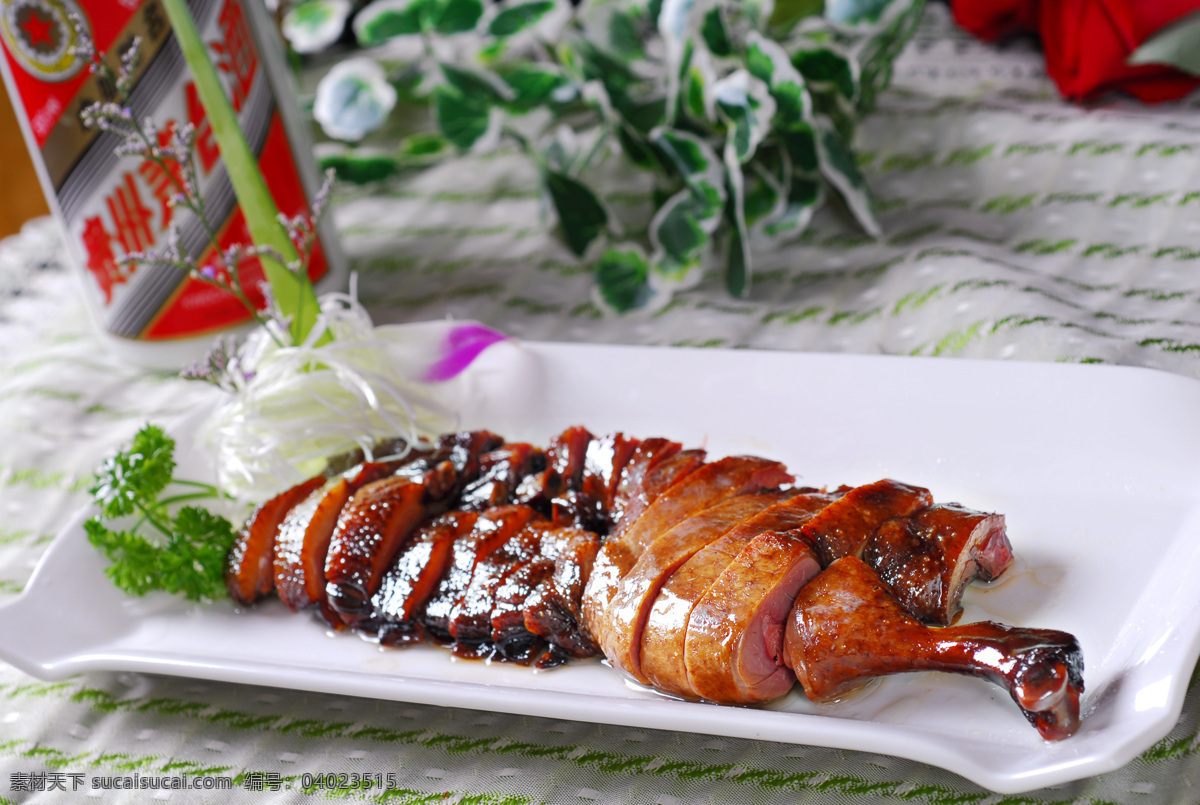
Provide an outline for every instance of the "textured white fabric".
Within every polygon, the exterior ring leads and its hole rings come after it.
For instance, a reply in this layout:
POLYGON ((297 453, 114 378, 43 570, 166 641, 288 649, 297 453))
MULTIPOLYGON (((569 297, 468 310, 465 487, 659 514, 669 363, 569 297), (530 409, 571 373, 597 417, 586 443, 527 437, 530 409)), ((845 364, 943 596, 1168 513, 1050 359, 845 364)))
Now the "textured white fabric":
MULTIPOLYGON (((1195 98, 1165 109, 1119 104, 1087 111, 1061 104, 1042 74, 1039 56, 1027 43, 993 50, 955 33, 942 6, 932 6, 919 35, 897 64, 895 85, 860 132, 864 171, 882 202, 885 239, 875 242, 826 211, 798 245, 758 256, 751 297, 731 300, 715 276, 658 314, 603 319, 589 302, 588 274, 552 236, 530 167, 512 154, 462 160, 379 187, 343 193, 334 215, 360 278, 360 294, 380 323, 452 316, 479 320, 526 339, 698 345, 1131 364, 1200 377, 1200 141, 1195 98)), ((241 777, 233 792, 172 792, 169 802, 294 802, 325 794, 247 789, 246 774, 260 772, 297 784, 302 773, 394 773, 396 790, 340 794, 347 801, 499 803, 614 803, 1195 802, 1200 769, 1194 750, 1200 723, 1200 700, 1192 694, 1171 736, 1139 759, 1109 774, 1011 799, 989 794, 952 774, 912 762, 867 754, 318 695, 136 674, 96 673, 47 684, 0 664, 0 803, 77 802, 90 793, 13 791, 35 774, 115 775, 193 773, 241 777)), ((0 604, 18 594, 55 533, 83 503, 88 474, 105 454, 148 420, 168 421, 194 405, 194 385, 123 365, 98 347, 59 251, 54 225, 42 220, 0 246, 0 520, 0 604)), ((621 172, 604 175, 608 199, 635 232, 647 216, 649 189, 621 172)), ((108 791, 96 802, 152 802, 153 793, 108 791)))

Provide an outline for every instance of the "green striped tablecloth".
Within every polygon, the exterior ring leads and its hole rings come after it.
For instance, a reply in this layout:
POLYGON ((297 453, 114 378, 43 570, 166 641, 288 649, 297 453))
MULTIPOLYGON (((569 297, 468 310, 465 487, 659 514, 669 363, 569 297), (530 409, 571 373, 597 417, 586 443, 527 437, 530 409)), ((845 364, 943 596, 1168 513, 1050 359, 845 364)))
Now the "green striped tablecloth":
MULTIPOLYGON (((827 214, 792 249, 760 255, 752 298, 732 301, 714 278, 653 316, 603 319, 588 301, 589 277, 548 232, 529 167, 507 154, 457 162, 383 188, 343 194, 334 214, 359 276, 359 293, 381 323, 453 316, 478 319, 526 339, 730 346, 1142 365, 1200 378, 1200 100, 1160 110, 1123 106, 1085 111, 1060 104, 1041 75, 1037 54, 1022 46, 998 52, 954 37, 943 7, 935 6, 897 68, 897 82, 860 135, 864 169, 882 201, 886 238, 874 242, 827 214)), ((271 788, 313 772, 393 774, 393 788, 331 798, 402 803, 803 803, 1198 802, 1200 700, 1191 696, 1172 734, 1129 766, 1096 778, 1012 798, 991 794, 946 771, 878 755, 301 693, 127 673, 97 673, 46 684, 0 664, 0 804, 84 801, 147 802, 149 792, 88 791, 92 777, 183 774, 240 779, 234 790, 158 793, 171 802, 295 802, 331 797, 271 788)), ((99 350, 64 266, 53 224, 40 220, 0 249, 0 603, 18 595, 53 536, 83 503, 87 475, 103 455, 148 419, 166 421, 189 408, 194 388, 173 377, 126 367, 99 350)), ((648 188, 608 179, 609 200, 634 227, 647 210, 648 188)))

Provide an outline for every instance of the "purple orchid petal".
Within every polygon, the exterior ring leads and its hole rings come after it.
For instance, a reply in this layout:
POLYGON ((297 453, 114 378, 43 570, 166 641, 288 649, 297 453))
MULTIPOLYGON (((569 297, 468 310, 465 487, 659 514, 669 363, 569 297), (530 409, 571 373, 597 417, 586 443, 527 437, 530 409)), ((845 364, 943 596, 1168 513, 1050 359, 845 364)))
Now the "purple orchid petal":
POLYGON ((427 382, 437 382, 449 380, 461 374, 486 348, 499 341, 505 340, 507 336, 497 331, 479 324, 468 324, 454 327, 447 335, 441 346, 441 357, 429 367, 423 379, 427 382))

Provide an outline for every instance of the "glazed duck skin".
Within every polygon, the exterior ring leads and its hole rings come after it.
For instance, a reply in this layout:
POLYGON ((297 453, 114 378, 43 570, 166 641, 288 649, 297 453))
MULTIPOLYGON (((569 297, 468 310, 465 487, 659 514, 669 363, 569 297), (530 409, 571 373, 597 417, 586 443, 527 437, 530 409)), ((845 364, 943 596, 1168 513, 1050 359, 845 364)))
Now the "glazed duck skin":
POLYGON ((1000 575, 1012 560, 1012 549, 1008 539, 1003 516, 974 511, 956 504, 938 504, 924 509, 908 517, 893 519, 881 525, 864 547, 862 557, 878 574, 900 603, 913 615, 923 622, 948 626, 961 609, 960 603, 965 586, 976 577, 988 582, 1000 575))
MULTIPOLYGON (((495 608, 497 592, 511 574, 527 562, 537 557, 541 539, 539 530, 526 523, 500 545, 477 561, 466 589, 451 611, 448 630, 456 642, 491 642, 492 632, 492 613, 495 608)), ((532 519, 534 510, 530 509, 518 516, 532 519)))
POLYGON ((1046 740, 1061 740, 1075 733, 1080 723, 1079 701, 1083 690, 1083 658, 1078 642, 1071 634, 1055 630, 1016 628, 986 621, 940 628, 923 625, 900 606, 877 575, 858 557, 845 557, 831 565, 800 591, 787 625, 784 655, 810 699, 821 701, 838 697, 873 677, 913 671, 941 671, 983 678, 1007 690, 1024 715, 1046 740))
POLYGON ((390 476, 361 486, 344 505, 330 539, 323 570, 326 585, 325 598, 336 617, 348 625, 355 626, 372 616, 370 600, 379 588, 383 575, 408 536, 421 520, 446 510, 480 469, 482 461, 479 451, 492 445, 497 437, 485 431, 458 434, 443 440, 435 454, 403 465, 390 476))
POLYGON ((711 701, 734 704, 755 704, 781 697, 793 687, 795 679, 784 661, 784 629, 798 592, 822 571, 811 545, 794 532, 767 531, 751 539, 694 606, 687 625, 685 661, 693 695, 711 701))
POLYGON ((275 542, 282 523, 290 511, 325 482, 325 477, 316 476, 283 492, 257 507, 249 517, 244 527, 240 530, 227 558, 225 573, 227 591, 233 600, 241 605, 249 606, 272 592, 275 586, 274 564, 275 560, 275 542))
POLYGON ((623 587, 624 579, 650 544, 667 531, 691 516, 733 497, 789 484, 793 479, 781 463, 756 457, 732 456, 702 466, 689 472, 656 496, 628 526, 611 534, 600 551, 585 590, 583 609, 585 630, 610 661, 638 678, 637 658, 631 658, 632 646, 639 645, 646 603, 642 597, 641 584, 634 582, 623 587))
POLYGON ((642 633, 641 669, 649 683, 659 689, 686 698, 702 698, 689 678, 685 655, 690 620, 694 608, 727 567, 736 559, 748 542, 766 531, 791 531, 799 528, 832 501, 837 499, 837 495, 809 490, 794 490, 786 493, 768 493, 778 501, 743 521, 711 542, 676 569, 658 592, 642 633))
MULTIPOLYGON (((709 544, 737 526, 780 500, 785 494, 763 494, 737 495, 693 514, 663 533, 639 554, 636 562, 621 579, 608 606, 610 638, 604 646, 604 653, 608 661, 646 685, 651 681, 643 671, 642 660, 647 620, 663 586, 681 565, 709 544)), ((651 655, 656 644, 651 642, 649 646, 651 655)))
POLYGON ((519 443, 506 445, 479 456, 479 477, 468 484, 462 492, 457 506, 463 510, 480 511, 514 502, 517 488, 526 477, 545 469, 546 456, 542 451, 528 444, 519 443))
POLYGON ((377 590, 387 566, 407 537, 427 512, 424 505, 425 485, 402 477, 393 476, 370 483, 358 490, 344 506, 334 530, 324 569, 327 601, 347 625, 356 625, 372 613, 370 599, 377 590))
POLYGON ((343 507, 357 489, 389 473, 393 467, 379 463, 367 463, 359 466, 317 488, 289 511, 276 537, 274 566, 275 588, 280 600, 293 611, 299 611, 314 605, 326 604, 324 570, 329 544, 343 507))
POLYGON ((824 567, 843 556, 858 555, 863 545, 880 525, 893 518, 907 516, 932 504, 933 500, 929 490, 900 483, 887 478, 879 481, 850 489, 837 501, 824 509, 805 526, 804 537, 812 543, 824 567))
POLYGON ((490 510, 480 515, 469 532, 455 540, 448 566, 431 598, 426 602, 422 615, 425 628, 434 639, 447 643, 455 641, 451 631, 451 623, 455 615, 455 610, 471 583, 477 565, 527 525, 536 514, 529 506, 511 505, 490 510))
POLYGON ((475 513, 453 511, 440 516, 420 528, 390 566, 372 600, 374 615, 372 624, 382 645, 395 645, 420 642, 423 634, 419 617, 420 610, 436 589, 450 561, 455 541, 471 531, 479 515, 475 513))
POLYGON ((523 607, 523 618, 526 629, 530 632, 544 638, 567 655, 578 658, 591 657, 598 653, 598 649, 582 628, 582 601, 585 584, 591 573, 600 545, 599 535, 582 529, 568 528, 560 531, 568 537, 555 550, 554 566, 548 577, 542 581, 526 600, 523 607))

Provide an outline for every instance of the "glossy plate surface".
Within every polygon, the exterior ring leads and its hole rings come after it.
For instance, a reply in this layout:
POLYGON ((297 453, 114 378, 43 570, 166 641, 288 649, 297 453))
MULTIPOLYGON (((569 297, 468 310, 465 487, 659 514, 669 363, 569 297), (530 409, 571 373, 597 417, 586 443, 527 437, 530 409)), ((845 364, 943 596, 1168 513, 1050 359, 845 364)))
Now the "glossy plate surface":
MULTIPOLYGON (((87 545, 78 519, 56 539, 23 595, 0 611, 0 657, 36 676, 53 680, 86 670, 130 670, 615 724, 846 748, 911 758, 949 769, 998 792, 1019 792, 1100 773, 1121 766, 1166 734, 1176 721, 1200 644, 1200 499, 1200 383, 1173 375, 1132 368, 786 353, 504 343, 486 352, 467 377, 462 427, 486 427, 511 439, 544 443, 568 425, 583 424, 597 434, 618 430, 642 437, 661 434, 719 455, 754 453, 784 460, 802 482, 814 485, 860 484, 886 476, 930 487, 937 499, 1005 513, 1017 561, 999 582, 967 592, 965 618, 1069 630, 1082 641, 1086 665, 1083 727, 1075 737, 1053 745, 1042 741, 1003 691, 979 680, 924 673, 893 677, 834 704, 815 706, 796 693, 759 710, 673 701, 632 685, 600 663, 583 663, 541 673, 513 666, 457 661, 435 646, 387 651, 350 635, 332 639, 312 618, 290 614, 274 601, 244 614, 224 602, 203 607, 161 596, 127 599, 102 576, 103 559, 87 545)), ((200 472, 184 426, 178 431, 182 469, 200 472)))

